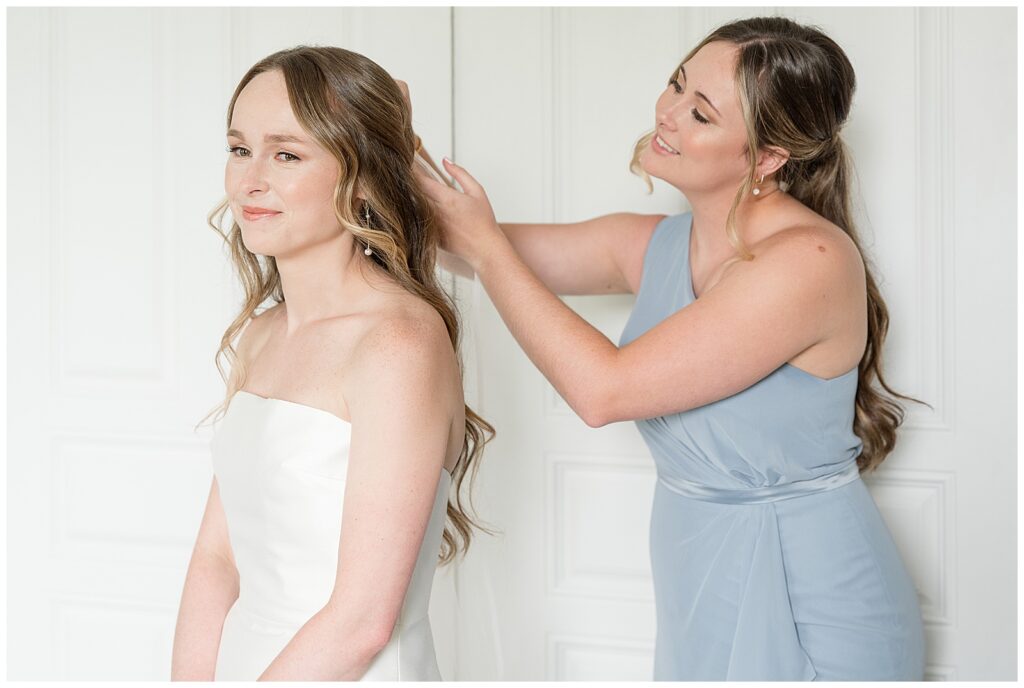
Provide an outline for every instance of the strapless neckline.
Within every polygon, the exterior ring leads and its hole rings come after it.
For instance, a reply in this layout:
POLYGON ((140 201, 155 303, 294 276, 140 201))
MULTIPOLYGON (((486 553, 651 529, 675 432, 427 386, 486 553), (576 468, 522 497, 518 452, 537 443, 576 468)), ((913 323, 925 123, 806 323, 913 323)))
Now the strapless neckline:
MULTIPOLYGON (((251 392, 244 390, 237 390, 235 394, 236 396, 240 394, 261 402, 272 402, 313 413, 325 417, 334 421, 346 428, 349 433, 351 433, 352 423, 331 412, 320 408, 296 402, 273 397, 267 397, 251 392)), ((441 471, 443 475, 448 477, 449 481, 453 480, 452 474, 446 467, 442 466, 441 471)))
POLYGON ((329 417, 340 423, 351 431, 351 422, 346 420, 335 414, 327 410, 301 403, 272 397, 267 397, 251 392, 244 390, 238 390, 235 394, 241 394, 266 402, 274 402, 315 412, 329 417))
MULTIPOLYGON (((240 390, 231 399, 211 441, 212 460, 232 550, 239 575, 239 594, 224 620, 215 670, 215 680, 255 680, 305 623, 330 599, 337 579, 353 432, 352 423, 321 408, 240 390)), ((435 487, 430 513, 391 639, 373 660, 362 679, 399 679, 440 680, 429 621, 430 594, 442 544, 453 480, 443 466, 429 482, 435 487)))

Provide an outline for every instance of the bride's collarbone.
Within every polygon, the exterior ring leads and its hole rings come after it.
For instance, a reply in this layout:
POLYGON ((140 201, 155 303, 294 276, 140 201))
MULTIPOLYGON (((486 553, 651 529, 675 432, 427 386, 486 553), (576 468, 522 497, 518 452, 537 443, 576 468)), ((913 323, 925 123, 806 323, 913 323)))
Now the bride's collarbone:
POLYGON ((346 348, 337 341, 327 342, 308 337, 292 337, 286 341, 271 334, 264 339, 248 361, 243 361, 246 371, 245 390, 260 396, 288 401, 322 410, 337 416, 349 423, 351 416, 344 394, 344 371, 349 368, 346 348))

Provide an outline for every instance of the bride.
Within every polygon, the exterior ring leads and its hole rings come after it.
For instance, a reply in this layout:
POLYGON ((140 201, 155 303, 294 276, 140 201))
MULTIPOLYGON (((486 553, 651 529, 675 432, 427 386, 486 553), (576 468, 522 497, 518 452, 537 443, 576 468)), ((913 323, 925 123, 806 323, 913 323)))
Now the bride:
POLYGON ((252 67, 237 86, 227 111, 226 199, 210 216, 212 227, 230 209, 234 221, 225 237, 245 292, 245 306, 223 336, 217 362, 228 388, 212 445, 214 476, 184 586, 174 640, 171 680, 263 680, 440 679, 427 612, 434 568, 467 548, 475 523, 459 501, 460 486, 494 429, 464 404, 458 351, 459 329, 455 308, 435 278, 438 226, 412 172, 419 141, 411 129, 411 111, 398 84, 372 60, 339 48, 302 46, 272 54, 252 67), (257 314, 255 310, 269 298, 277 304, 257 314), (226 375, 219 356, 231 362, 226 375))

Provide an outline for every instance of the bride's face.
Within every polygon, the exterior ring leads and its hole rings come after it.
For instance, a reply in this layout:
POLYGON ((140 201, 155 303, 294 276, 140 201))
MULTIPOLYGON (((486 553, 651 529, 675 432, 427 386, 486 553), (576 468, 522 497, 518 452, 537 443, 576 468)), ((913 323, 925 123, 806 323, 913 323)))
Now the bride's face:
POLYGON ((229 151, 225 171, 225 187, 232 215, 240 227, 244 244, 253 253, 278 257, 295 253, 309 246, 336 238, 343 231, 334 214, 333 195, 339 172, 338 162, 304 130, 295 117, 290 104, 283 74, 279 69, 257 74, 245 87, 236 100, 227 137, 229 151), (246 208, 271 212, 247 213, 246 208))

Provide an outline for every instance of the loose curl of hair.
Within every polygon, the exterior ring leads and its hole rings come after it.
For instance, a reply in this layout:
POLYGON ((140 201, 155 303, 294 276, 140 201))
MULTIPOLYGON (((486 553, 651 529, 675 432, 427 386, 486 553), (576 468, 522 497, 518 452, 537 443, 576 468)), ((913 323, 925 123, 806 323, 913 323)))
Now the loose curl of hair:
MULTIPOLYGON (((283 73, 292 110, 303 129, 335 158, 341 168, 333 198, 336 219, 360 246, 367 245, 372 251, 370 258, 400 286, 430 304, 441 316, 458 359, 460 378, 464 371, 459 351, 460 327, 456 307, 439 283, 435 268, 439 235, 432 204, 415 179, 413 170, 417 140, 412 128, 410 110, 396 82, 383 68, 364 56, 337 47, 299 46, 271 54, 253 65, 238 84, 227 108, 227 129, 230 125, 235 102, 244 88, 256 75, 276 69, 283 73), (357 199, 357 190, 366 200, 357 199)), ((219 420, 246 378, 245 368, 232 342, 268 297, 279 304, 285 301, 275 257, 255 255, 244 246, 239 225, 234 221, 226 234, 220 225, 229 207, 227 197, 207 215, 208 224, 224 239, 245 292, 244 306, 223 335, 214 361, 227 387, 225 399, 201 420, 200 424, 216 412, 219 420)), ((454 488, 447 504, 447 517, 439 563, 446 564, 468 549, 473 528, 492 533, 471 516, 472 496, 464 507, 460 489, 470 467, 470 492, 475 479, 484 445, 494 437, 494 427, 465 405, 465 437, 461 453, 452 473, 454 488)))
MULTIPOLYGON (((731 206, 726 225, 727 238, 743 260, 754 259, 740 237, 735 218, 738 205, 753 189, 758 149, 768 146, 778 146, 790 152, 789 160, 774 174, 782 190, 848 233, 865 262, 868 319, 867 346, 860 362, 853 431, 864 444, 857 461, 861 473, 875 470, 896 445, 896 431, 904 418, 904 410, 893 396, 931 406, 915 398, 896 393, 885 381, 882 372, 882 345, 889 326, 888 310, 877 286, 854 225, 850 202, 850 156, 839 132, 849 114, 856 83, 854 70, 844 51, 823 32, 782 17, 763 17, 736 21, 717 28, 688 53, 681 64, 691 59, 703 46, 716 41, 732 42, 738 49, 735 77, 747 133, 749 171, 731 206), (873 387, 874 378, 891 397, 873 387)), ((646 182, 649 192, 653 189, 649 175, 641 168, 640 159, 654 135, 654 130, 639 138, 629 168, 646 182)))

